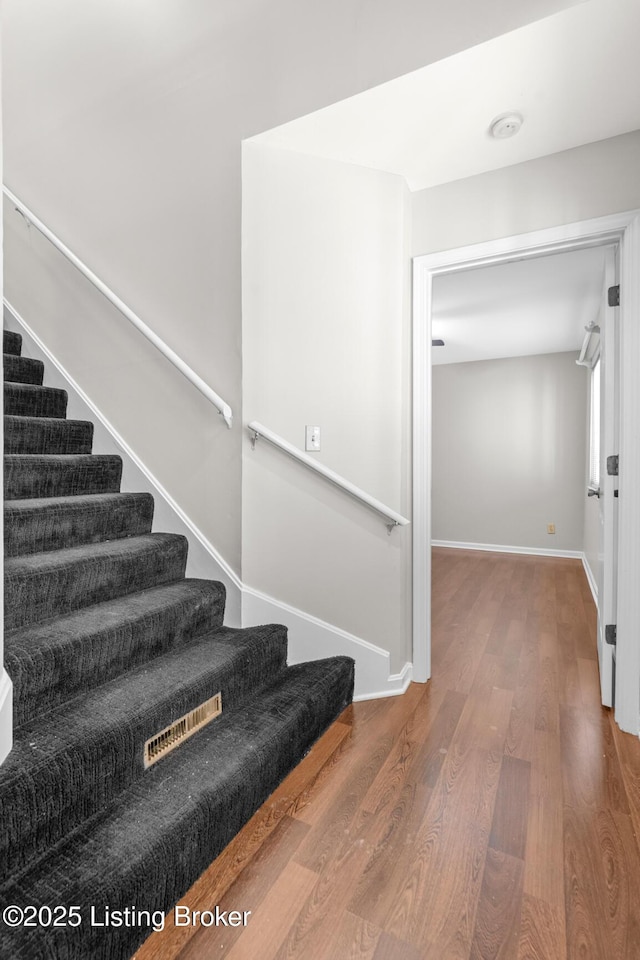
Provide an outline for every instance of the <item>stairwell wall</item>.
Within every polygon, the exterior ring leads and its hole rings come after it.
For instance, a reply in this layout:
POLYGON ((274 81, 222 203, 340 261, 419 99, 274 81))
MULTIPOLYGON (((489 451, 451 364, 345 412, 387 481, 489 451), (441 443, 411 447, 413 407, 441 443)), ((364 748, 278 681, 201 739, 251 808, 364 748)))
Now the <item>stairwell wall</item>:
MULTIPOLYGON (((239 423, 242 409, 240 242, 240 143, 245 138, 573 4, 564 0, 488 0, 477 13, 463 0, 443 5, 407 0, 362 5, 359 0, 330 0, 321 4, 286 0, 206 3, 200 0, 175 3, 66 0, 6 0, 3 6, 5 46, 6 183, 170 346, 232 406, 239 423)), ((213 410, 97 295, 89 295, 82 279, 57 264, 57 255, 43 246, 11 210, 7 222, 7 266, 9 299, 137 453, 237 574, 241 573, 241 431, 226 432, 213 410)))
MULTIPOLYGON (((401 177, 248 141, 243 152, 243 316, 245 420, 258 420, 302 450, 306 424, 321 426, 321 450, 313 457, 395 510, 410 516, 409 400, 410 338, 408 230, 409 193, 401 177)), ((389 536, 382 518, 260 439, 252 451, 248 435, 245 440, 243 487, 243 577, 250 586, 391 653, 391 669, 399 672, 411 657, 410 578, 411 527, 396 528, 389 536)))

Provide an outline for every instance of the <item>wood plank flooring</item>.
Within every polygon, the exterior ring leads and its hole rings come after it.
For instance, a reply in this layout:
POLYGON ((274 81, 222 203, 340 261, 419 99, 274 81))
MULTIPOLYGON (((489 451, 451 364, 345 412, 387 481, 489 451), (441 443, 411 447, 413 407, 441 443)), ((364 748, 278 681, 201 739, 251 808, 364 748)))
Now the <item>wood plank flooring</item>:
POLYGON ((640 954, 640 740, 619 731, 610 712, 599 705, 594 606, 580 561, 437 549, 433 558, 433 679, 426 685, 412 684, 404 697, 353 704, 182 900, 193 909, 251 910, 247 927, 168 927, 150 938, 135 956, 139 960, 461 960, 635 960, 640 954))

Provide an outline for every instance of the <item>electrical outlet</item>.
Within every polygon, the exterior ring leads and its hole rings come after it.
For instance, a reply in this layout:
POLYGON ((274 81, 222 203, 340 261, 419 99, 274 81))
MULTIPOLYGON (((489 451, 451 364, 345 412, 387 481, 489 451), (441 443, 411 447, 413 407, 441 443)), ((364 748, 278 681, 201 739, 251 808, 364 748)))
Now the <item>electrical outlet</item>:
POLYGON ((548 523, 547 526, 547 533, 550 534, 556 534, 555 523, 548 523))

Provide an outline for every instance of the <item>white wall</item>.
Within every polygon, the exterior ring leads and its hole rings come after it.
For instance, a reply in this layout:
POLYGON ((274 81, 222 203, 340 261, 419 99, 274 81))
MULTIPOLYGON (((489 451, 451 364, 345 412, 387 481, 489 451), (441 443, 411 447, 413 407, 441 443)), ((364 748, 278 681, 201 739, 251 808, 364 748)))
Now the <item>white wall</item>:
POLYGON ((587 369, 576 365, 576 353, 558 353, 543 355, 441 365, 433 367, 433 424, 432 535, 434 540, 564 551, 582 551, 584 512, 585 416, 588 394, 587 369), (555 523, 556 535, 547 534, 547 523, 555 523))
POLYGON ((414 256, 449 249, 605 215, 640 208, 640 130, 631 133, 473 177, 417 192, 412 195, 413 242, 411 251, 414 256))
MULTIPOLYGON (((407 227, 408 193, 400 177, 249 143, 244 148, 244 197, 243 314, 245 418, 255 419, 303 450, 305 423, 321 426, 321 447, 316 459, 405 516, 409 509, 406 443, 409 342, 407 227)), ((399 669, 410 656, 410 625, 408 612, 410 528, 397 529, 389 536, 381 518, 262 441, 253 452, 245 440, 243 496, 243 567, 245 583, 391 652, 392 667, 399 669)))
MULTIPOLYGON (((301 2, 297 0, 215 0, 135 0, 4 0, 6 183, 235 409, 241 415, 240 146, 242 139, 570 5, 566 0, 487 0, 477 11, 464 0, 441 4, 404 0, 301 2)), ((56 256, 29 239, 24 226, 11 211, 7 221, 7 293, 16 307, 115 426, 237 573, 240 569, 241 432, 226 433, 211 409, 169 370, 146 343, 68 271, 60 274, 56 256)))

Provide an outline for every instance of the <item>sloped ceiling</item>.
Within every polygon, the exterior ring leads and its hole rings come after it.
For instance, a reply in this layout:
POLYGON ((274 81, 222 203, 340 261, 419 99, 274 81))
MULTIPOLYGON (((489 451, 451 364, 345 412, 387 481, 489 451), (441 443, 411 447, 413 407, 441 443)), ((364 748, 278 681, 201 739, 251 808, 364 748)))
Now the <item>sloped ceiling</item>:
POLYGON ((640 57, 637 50, 640 34, 640 3, 636 0, 590 0, 442 60, 335 105, 269 131, 256 139, 279 147, 385 171, 405 177, 411 191, 426 188, 640 129, 640 57), (491 121, 508 110, 519 112, 525 120, 519 134, 511 140, 495 140, 487 134, 491 121))

